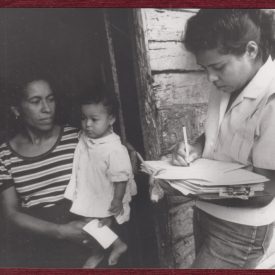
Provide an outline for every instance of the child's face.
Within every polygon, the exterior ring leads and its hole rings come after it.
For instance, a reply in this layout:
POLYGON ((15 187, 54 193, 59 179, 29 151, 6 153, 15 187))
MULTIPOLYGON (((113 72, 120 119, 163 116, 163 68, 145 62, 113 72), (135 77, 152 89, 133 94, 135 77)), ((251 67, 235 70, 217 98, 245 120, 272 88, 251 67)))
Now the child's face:
POLYGON ((103 137, 109 134, 111 128, 115 121, 115 118, 111 115, 108 112, 106 108, 102 103, 97 103, 99 104, 86 104, 81 106, 82 116, 82 129, 86 134, 89 137, 94 139, 103 137))

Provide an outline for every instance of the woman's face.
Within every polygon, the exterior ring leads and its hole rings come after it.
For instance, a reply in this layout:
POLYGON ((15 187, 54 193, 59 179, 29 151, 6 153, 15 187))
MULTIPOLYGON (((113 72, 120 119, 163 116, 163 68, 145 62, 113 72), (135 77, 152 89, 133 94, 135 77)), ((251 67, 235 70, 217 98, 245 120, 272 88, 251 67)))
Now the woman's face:
POLYGON ((223 91, 227 93, 232 93, 242 88, 251 80, 255 73, 255 63, 254 54, 252 55, 246 51, 242 56, 238 56, 231 54, 223 54, 219 53, 218 49, 213 49, 201 52, 196 55, 197 63, 203 67, 206 71, 208 76, 209 81, 213 83, 218 89, 223 91))
POLYGON ((26 87, 24 92, 24 96, 21 102, 20 108, 18 110, 19 114, 28 127, 38 130, 45 131, 52 129, 54 125, 55 109, 55 99, 52 91, 49 85, 46 81, 42 80, 36 80, 29 83, 26 87))

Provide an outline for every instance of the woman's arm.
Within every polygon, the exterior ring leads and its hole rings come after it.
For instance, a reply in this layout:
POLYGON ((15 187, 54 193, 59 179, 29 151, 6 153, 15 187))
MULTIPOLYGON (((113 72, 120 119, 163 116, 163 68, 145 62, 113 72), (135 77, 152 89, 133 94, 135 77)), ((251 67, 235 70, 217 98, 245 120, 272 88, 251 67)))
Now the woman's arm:
POLYGON ((264 191, 268 194, 267 195, 262 197, 257 197, 257 198, 256 202, 261 205, 267 205, 275 196, 275 171, 273 170, 269 170, 255 167, 253 170, 256 173, 266 176, 269 180, 269 181, 265 183, 264 191))
POLYGON ((46 221, 36 218, 24 213, 20 209, 15 187, 9 187, 1 193, 0 197, 1 201, 1 207, 5 216, 6 220, 13 225, 23 229, 29 231, 47 236, 58 239, 65 239, 81 243, 85 239, 87 239, 87 234, 81 229, 86 223, 82 221, 73 221, 69 223, 65 224, 57 224, 46 221))
POLYGON ((212 203, 225 206, 238 207, 247 207, 256 208, 263 207, 269 204, 275 196, 275 172, 274 170, 270 170, 258 168, 254 168, 254 172, 265 176, 269 178, 271 180, 267 182, 266 181, 264 189, 266 195, 260 196, 252 197, 246 200, 240 199, 224 199, 212 200, 211 203, 212 203))

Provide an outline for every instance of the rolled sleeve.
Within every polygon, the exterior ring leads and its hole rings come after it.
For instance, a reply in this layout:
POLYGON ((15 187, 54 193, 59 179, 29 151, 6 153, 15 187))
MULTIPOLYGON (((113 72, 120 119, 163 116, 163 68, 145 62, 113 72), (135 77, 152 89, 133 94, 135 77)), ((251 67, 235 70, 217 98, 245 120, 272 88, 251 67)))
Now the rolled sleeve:
POLYGON ((111 152, 109 156, 109 167, 108 171, 109 177, 112 182, 116 182, 127 181, 129 180, 132 173, 132 169, 130 159, 126 148, 122 146, 122 147, 119 148, 111 152))

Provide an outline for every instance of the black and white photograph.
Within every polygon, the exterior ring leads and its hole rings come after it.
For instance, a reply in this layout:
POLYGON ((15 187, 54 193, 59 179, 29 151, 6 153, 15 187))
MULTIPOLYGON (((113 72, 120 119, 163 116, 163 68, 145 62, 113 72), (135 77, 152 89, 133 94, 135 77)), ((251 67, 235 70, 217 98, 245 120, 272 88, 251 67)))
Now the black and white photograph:
POLYGON ((130 269, 275 269, 275 29, 275 9, 199 8, 0 8, 0 268, 130 269))

